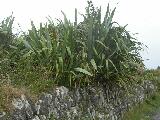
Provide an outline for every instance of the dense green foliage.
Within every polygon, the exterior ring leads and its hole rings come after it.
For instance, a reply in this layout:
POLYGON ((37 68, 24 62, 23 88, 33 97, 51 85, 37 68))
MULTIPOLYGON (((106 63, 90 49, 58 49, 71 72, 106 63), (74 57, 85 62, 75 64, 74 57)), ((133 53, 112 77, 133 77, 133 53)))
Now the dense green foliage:
POLYGON ((37 29, 32 21, 31 24, 32 28, 25 33, 21 35, 17 36, 13 36, 12 31, 12 26, 14 18, 11 16, 6 19, 1 23, 0 32, 0 43, 1 49, 6 51, 1 51, 0 56, 1 56, 0 63, 0 69, 10 76, 11 80, 14 84, 19 84, 27 86, 31 86, 36 83, 40 81, 45 81, 49 80, 49 83, 68 86, 74 86, 87 84, 93 82, 101 82, 106 83, 110 81, 117 83, 119 81, 122 83, 126 82, 126 77, 129 82, 130 80, 130 76, 138 74, 142 71, 144 67, 139 52, 142 48, 142 43, 138 42, 126 29, 126 26, 122 27, 117 23, 112 21, 115 12, 115 8, 111 11, 108 4, 106 13, 104 17, 102 17, 101 8, 95 8, 90 0, 88 3, 88 7, 86 7, 86 14, 83 15, 84 19, 81 23, 77 23, 77 9, 76 11, 75 22, 71 23, 63 12, 64 20, 59 20, 56 25, 50 17, 47 24, 41 24, 37 29), (32 85, 29 83, 33 83, 32 85))

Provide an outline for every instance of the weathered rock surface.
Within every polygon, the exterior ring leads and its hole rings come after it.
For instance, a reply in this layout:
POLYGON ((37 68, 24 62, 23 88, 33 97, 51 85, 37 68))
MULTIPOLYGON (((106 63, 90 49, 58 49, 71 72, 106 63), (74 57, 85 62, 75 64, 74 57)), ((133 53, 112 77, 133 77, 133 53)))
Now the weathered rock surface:
POLYGON ((138 85, 129 88, 130 92, 130 94, 126 94, 128 93, 122 89, 121 88, 116 86, 111 88, 108 86, 101 86, 97 87, 93 86, 89 86, 86 88, 78 88, 74 90, 70 91, 65 87, 61 86, 62 87, 58 87, 53 91, 49 93, 45 93, 40 96, 38 102, 34 103, 28 98, 24 95, 21 95, 21 98, 17 98, 13 100, 12 105, 14 106, 14 110, 10 112, 8 119, 5 112, 0 112, 0 120, 8 120, 6 119, 13 120, 87 120, 85 119, 94 120, 92 119, 101 120, 107 120, 105 119, 114 120, 118 120, 122 117, 124 112, 130 109, 132 106, 141 102, 155 91, 156 87, 149 81, 145 81, 142 85, 138 85))
POLYGON ((0 120, 6 120, 7 118, 5 117, 7 117, 5 112, 0 112, 0 120))

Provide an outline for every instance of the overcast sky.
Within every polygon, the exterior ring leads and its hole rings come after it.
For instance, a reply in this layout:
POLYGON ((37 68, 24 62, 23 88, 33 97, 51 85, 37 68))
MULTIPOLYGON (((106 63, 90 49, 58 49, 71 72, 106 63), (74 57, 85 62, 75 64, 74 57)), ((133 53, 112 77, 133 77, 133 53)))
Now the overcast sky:
MULTIPOLYGON (((108 2, 110 2, 112 8, 113 7, 117 7, 114 19, 114 21, 118 22, 121 26, 128 24, 128 25, 127 29, 133 33, 139 33, 137 36, 138 40, 141 41, 148 46, 148 50, 147 48, 146 51, 142 53, 143 59, 144 57, 146 67, 149 68, 157 68, 158 65, 160 65, 160 10, 160 0, 92 0, 95 6, 102 6, 102 11, 105 12, 108 2), (148 59, 150 60, 145 60, 148 59)), ((30 21, 33 20, 37 26, 39 22, 44 22, 46 21, 46 17, 51 16, 53 19, 58 18, 62 18, 61 9, 65 14, 66 12, 67 17, 72 21, 74 20, 74 9, 77 8, 79 13, 83 13, 85 12, 85 8, 87 4, 86 0, 1 0, 0 3, 1 3, 0 10, 0 21, 4 18, 8 16, 13 12, 13 14, 15 17, 15 27, 19 23, 21 27, 23 30, 27 30, 30 26, 30 21)), ((81 19, 80 15, 79 18, 81 19)))

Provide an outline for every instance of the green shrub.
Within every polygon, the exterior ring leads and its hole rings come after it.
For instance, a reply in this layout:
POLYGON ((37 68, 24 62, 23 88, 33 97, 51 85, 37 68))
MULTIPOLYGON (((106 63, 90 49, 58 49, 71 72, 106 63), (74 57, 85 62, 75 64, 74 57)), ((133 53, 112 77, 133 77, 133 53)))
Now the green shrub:
POLYGON ((12 27, 14 21, 14 17, 12 15, 3 20, 0 24, 0 47, 3 47, 4 49, 8 49, 10 44, 11 44, 12 40, 13 40, 12 27))

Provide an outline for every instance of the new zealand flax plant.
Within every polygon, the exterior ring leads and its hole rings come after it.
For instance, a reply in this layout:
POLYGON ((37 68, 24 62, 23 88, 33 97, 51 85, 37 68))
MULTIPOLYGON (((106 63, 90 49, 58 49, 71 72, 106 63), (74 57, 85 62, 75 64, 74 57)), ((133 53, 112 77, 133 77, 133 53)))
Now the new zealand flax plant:
POLYGON ((51 79, 53 79, 59 84, 67 85, 71 86, 77 84, 89 83, 93 81, 103 80, 103 82, 111 81, 115 81, 127 74, 131 74, 136 73, 139 68, 139 66, 143 66, 142 59, 139 52, 142 48, 142 44, 132 37, 130 33, 126 30, 126 26, 122 27, 116 22, 112 22, 113 18, 116 8, 111 11, 108 4, 106 13, 103 19, 101 12, 101 8, 95 8, 92 2, 88 0, 88 7, 86 7, 86 14, 83 15, 84 19, 81 23, 77 23, 77 9, 75 12, 75 22, 71 23, 63 12, 62 13, 64 16, 64 20, 58 20, 56 26, 51 18, 48 19, 49 22, 42 26, 42 22, 38 30, 34 25, 32 21, 31 23, 32 27, 28 34, 23 37, 22 41, 25 47, 25 52, 23 56, 33 58, 28 60, 32 63, 31 65, 41 66, 45 67, 47 71, 49 71, 51 79))

